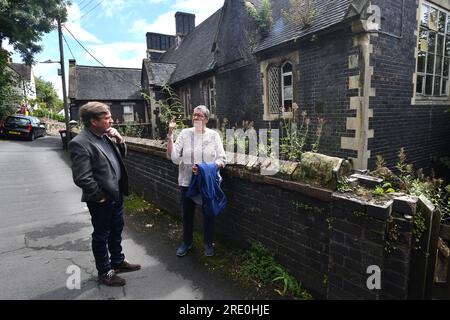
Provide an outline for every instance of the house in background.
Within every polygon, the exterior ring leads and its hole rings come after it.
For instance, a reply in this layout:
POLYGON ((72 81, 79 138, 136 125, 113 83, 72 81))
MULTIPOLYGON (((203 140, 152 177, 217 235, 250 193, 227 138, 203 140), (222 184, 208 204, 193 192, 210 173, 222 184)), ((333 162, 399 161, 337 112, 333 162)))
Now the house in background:
MULTIPOLYGON (((201 104, 208 106, 212 113, 211 127, 219 127, 226 117, 232 126, 239 126, 244 122, 252 122, 255 128, 278 128, 282 120, 295 118, 301 123, 300 112, 306 112, 310 119, 308 143, 312 144, 320 121, 326 120, 318 152, 351 160, 355 169, 364 171, 375 166, 376 155, 382 155, 389 167, 395 166, 400 148, 405 147, 408 162, 418 167, 429 167, 432 158, 450 155, 450 114, 447 110, 450 104, 449 85, 450 2, 442 0, 313 0, 313 18, 306 27, 286 17, 283 12, 294 12, 289 0, 271 1, 273 23, 268 31, 260 33, 248 12, 249 8, 259 9, 262 0, 225 0, 223 7, 195 28, 195 17, 177 12, 175 36, 147 33, 147 69, 164 69, 167 73, 162 79, 175 90, 185 106, 185 114, 188 119, 194 106, 201 104), (300 107, 296 114, 292 107, 295 102, 300 107)), ((146 86, 145 90, 157 97, 158 86, 146 86)), ((156 108, 151 116, 157 116, 156 108)))
POLYGON ((106 104, 110 106, 112 117, 115 123, 147 123, 148 119, 143 98, 141 95, 141 69, 127 68, 100 67, 76 65, 76 60, 69 60, 69 88, 70 110, 71 120, 79 121, 79 108, 86 103, 92 101, 98 101, 106 104))
POLYGON ((33 71, 31 66, 24 64, 11 62, 8 65, 16 81, 15 89, 17 93, 21 99, 22 106, 28 108, 26 109, 31 110, 36 106, 31 102, 36 99, 36 90, 35 79, 33 71))

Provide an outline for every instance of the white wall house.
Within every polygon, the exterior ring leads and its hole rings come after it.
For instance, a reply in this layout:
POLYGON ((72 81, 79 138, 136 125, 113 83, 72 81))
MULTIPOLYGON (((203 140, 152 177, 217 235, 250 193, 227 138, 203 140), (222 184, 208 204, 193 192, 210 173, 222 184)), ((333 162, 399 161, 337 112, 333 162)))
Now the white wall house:
POLYGON ((16 89, 17 94, 22 97, 22 102, 26 104, 29 109, 34 109, 35 105, 31 105, 31 101, 36 99, 36 91, 35 78, 33 72, 32 67, 24 64, 16 63, 10 63, 9 67, 15 76, 17 82, 16 89))

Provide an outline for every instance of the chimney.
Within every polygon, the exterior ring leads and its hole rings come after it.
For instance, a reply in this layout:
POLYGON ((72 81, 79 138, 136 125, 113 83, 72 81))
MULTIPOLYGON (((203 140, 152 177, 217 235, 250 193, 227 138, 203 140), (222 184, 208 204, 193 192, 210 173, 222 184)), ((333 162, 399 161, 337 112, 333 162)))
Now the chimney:
POLYGON ((69 81, 69 86, 68 95, 69 99, 76 99, 77 84, 76 73, 76 60, 72 59, 69 59, 69 78, 68 83, 69 81))
POLYGON ((168 35, 157 33, 147 32, 146 36, 147 42, 147 58, 154 62, 157 62, 162 54, 175 45, 175 36, 168 35))
POLYGON ((195 16, 196 15, 187 13, 181 12, 176 12, 175 16, 176 24, 176 36, 180 36, 183 37, 187 35, 191 31, 195 28, 195 16))

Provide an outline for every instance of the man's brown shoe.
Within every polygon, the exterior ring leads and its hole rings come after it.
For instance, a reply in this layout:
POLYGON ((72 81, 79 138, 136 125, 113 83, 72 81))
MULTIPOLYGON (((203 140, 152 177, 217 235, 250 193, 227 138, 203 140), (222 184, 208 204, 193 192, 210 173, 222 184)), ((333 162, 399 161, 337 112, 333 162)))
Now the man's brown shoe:
POLYGON ((136 271, 141 269, 141 265, 137 264, 132 264, 130 263, 126 260, 124 260, 120 265, 113 267, 115 273, 119 273, 130 272, 136 271))
POLYGON ((125 279, 122 278, 116 275, 116 273, 114 270, 110 270, 108 273, 102 274, 98 276, 99 282, 108 286, 124 286, 126 283, 125 279))

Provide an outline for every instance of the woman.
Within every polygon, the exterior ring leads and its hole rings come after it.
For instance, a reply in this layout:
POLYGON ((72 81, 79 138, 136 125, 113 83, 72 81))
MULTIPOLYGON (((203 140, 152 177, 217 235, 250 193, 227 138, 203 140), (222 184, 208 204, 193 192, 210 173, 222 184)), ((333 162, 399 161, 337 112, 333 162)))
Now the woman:
MULTIPOLYGON (((191 198, 186 196, 189 186, 191 182, 192 174, 198 175, 199 169, 196 164, 205 163, 215 163, 218 170, 225 167, 226 161, 226 156, 220 136, 217 132, 206 127, 209 118, 210 112, 205 106, 201 105, 194 108, 192 117, 193 127, 182 130, 174 144, 173 139, 173 132, 177 124, 173 121, 169 124, 168 135, 167 154, 175 164, 179 164, 179 169, 178 182, 181 189, 182 216, 183 218, 183 242, 178 249, 176 254, 180 257, 185 256, 192 247, 195 208, 196 202, 191 198)), ((203 206, 205 256, 214 256, 213 242, 214 222, 214 215, 206 211, 203 206)))

